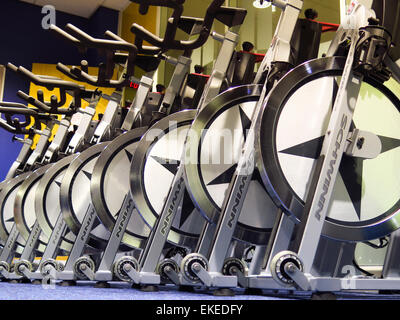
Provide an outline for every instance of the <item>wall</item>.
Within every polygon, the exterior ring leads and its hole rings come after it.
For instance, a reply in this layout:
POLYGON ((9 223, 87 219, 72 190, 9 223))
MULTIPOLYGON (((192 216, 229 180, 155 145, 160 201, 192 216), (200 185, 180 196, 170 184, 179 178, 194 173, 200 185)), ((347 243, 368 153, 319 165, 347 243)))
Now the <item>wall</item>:
POLYGON ((135 39, 135 35, 129 30, 134 22, 142 26, 152 33, 157 33, 157 11, 158 11, 157 7, 150 6, 147 14, 142 16, 139 12, 139 5, 135 3, 131 3, 122 13, 121 33, 121 37, 125 40, 129 42, 133 43, 135 39))
MULTIPOLYGON (((2 0, 0 6, 0 64, 6 65, 9 61, 18 66, 20 65, 31 70, 33 63, 42 63, 55 64, 59 62, 70 65, 78 65, 82 59, 86 59, 91 66, 95 66, 100 62, 100 58, 93 51, 89 51, 85 54, 80 54, 76 47, 41 27, 41 21, 44 16, 41 12, 41 7, 14 0, 2 0)), ((99 38, 107 29, 118 34, 118 12, 107 8, 100 7, 96 13, 89 19, 83 18, 57 11, 56 18, 56 24, 62 29, 68 22, 99 38)), ((2 130, 0 134, 0 150, 7 150, 7 152, 1 152, 0 165, 0 180, 4 178, 11 164, 17 156, 21 147, 20 143, 11 143, 12 135, 2 130)), ((17 90, 29 91, 29 82, 10 71, 7 71, 5 80, 4 101, 22 102, 16 95, 17 90)))
POLYGON ((230 0, 229 5, 231 6, 243 8, 247 10, 246 18, 243 25, 240 30, 240 44, 237 49, 241 49, 241 42, 248 41, 253 43, 255 47, 255 52, 260 53, 265 53, 269 46, 272 38, 273 32, 272 17, 273 13, 271 7, 263 9, 256 9, 253 5, 253 1, 243 0, 230 0))

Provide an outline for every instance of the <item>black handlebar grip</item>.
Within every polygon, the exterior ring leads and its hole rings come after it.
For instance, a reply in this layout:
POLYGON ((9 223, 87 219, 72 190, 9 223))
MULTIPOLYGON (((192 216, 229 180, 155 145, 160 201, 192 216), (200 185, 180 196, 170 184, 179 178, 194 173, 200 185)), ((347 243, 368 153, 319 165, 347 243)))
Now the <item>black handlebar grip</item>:
POLYGON ((12 133, 17 134, 29 134, 33 133, 33 128, 26 128, 31 126, 34 118, 35 121, 35 127, 37 127, 36 124, 38 121, 38 113, 34 110, 23 105, 18 103, 6 102, 0 102, 0 113, 4 114, 5 119, 0 118, 0 127, 12 133), (17 118, 12 117, 18 115, 24 116, 24 121, 17 118))
POLYGON ((37 99, 42 102, 44 102, 44 94, 43 90, 38 90, 37 93, 37 99))
POLYGON ((174 9, 181 5, 186 1, 184 0, 129 0, 132 2, 139 4, 139 13, 143 15, 147 14, 150 6, 166 7, 174 9))
POLYGON ((139 12, 142 16, 143 15, 147 14, 149 9, 149 5, 142 3, 144 4, 140 4, 139 8, 139 12))

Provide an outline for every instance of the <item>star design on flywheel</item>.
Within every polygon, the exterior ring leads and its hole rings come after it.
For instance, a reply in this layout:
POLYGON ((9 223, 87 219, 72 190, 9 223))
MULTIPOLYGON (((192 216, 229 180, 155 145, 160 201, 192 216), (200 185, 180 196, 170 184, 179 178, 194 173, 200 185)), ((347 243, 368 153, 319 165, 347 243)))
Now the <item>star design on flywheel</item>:
POLYGON ((129 163, 131 163, 133 158, 133 154, 128 151, 129 150, 124 149, 125 155, 127 156, 129 163))
MULTIPOLYGON (((228 184, 231 182, 233 175, 237 167, 237 163, 235 163, 207 184, 207 185, 211 185, 228 184)), ((251 123, 251 119, 248 118, 246 114, 240 106, 238 106, 241 124, 244 138, 245 142, 246 141, 248 133, 249 128, 250 130, 251 123)), ((252 181, 257 181, 264 190, 266 191, 260 175, 256 167, 253 172, 252 181)))
MULTIPOLYGON (((90 181, 92 176, 92 173, 89 172, 84 170, 79 171, 90 181)), ((93 230, 98 226, 101 224, 101 223, 96 215, 96 217, 93 223, 92 230, 93 230)), ((54 182, 60 189, 61 185, 61 182, 56 180, 54 180, 54 182)), ((68 231, 66 235, 63 237, 67 237, 71 232, 72 231, 68 231)))
MULTIPOLYGON (((195 209, 195 208, 188 192, 185 190, 183 201, 182 211, 179 226, 180 227, 182 226, 195 209)), ((233 164, 233 165, 223 172, 209 183, 207 185, 214 185, 221 184, 230 183, 231 180, 237 166, 237 164, 233 164)), ((177 171, 180 164, 179 160, 166 159, 155 156, 151 156, 155 160, 167 170, 171 173, 175 175, 177 171)), ((238 106, 242 130, 245 141, 246 140, 251 123, 251 119, 249 119, 244 111, 241 106, 238 106)), ((264 189, 264 185, 258 172, 258 170, 254 170, 252 180, 258 181, 264 189)))
MULTIPOLYGON (((362 183, 363 163, 365 159, 353 157, 344 154, 339 169, 339 173, 342 178, 347 191, 349 195, 358 218, 361 219, 361 209, 362 187, 362 183)), ((280 151, 278 152, 292 155, 317 160, 320 155, 324 139, 324 135, 280 151)), ((382 149, 381 154, 394 149, 400 146, 400 140, 393 138, 378 135, 382 144, 382 149)), ((353 121, 349 130, 353 131, 356 127, 353 121)))
MULTIPOLYGON (((195 207, 186 188, 185 189, 183 199, 181 214, 179 222, 179 228, 181 228, 183 224, 184 224, 195 209, 195 207)), ((152 156, 152 158, 156 161, 173 175, 176 175, 177 172, 180 164, 180 160, 175 160, 163 158, 156 156, 152 156)))

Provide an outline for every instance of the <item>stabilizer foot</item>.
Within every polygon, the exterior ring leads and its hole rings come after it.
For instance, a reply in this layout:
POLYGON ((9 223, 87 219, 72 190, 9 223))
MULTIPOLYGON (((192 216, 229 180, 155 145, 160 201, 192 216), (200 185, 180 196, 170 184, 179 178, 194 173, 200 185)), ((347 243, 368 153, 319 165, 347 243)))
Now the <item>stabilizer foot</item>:
POLYGON ((72 280, 65 280, 61 282, 60 283, 59 285, 63 287, 77 286, 76 285, 76 281, 72 280))
POLYGON ((244 292, 245 295, 263 295, 263 290, 258 288, 246 288, 244 292))
POLYGON ((221 288, 214 290, 213 293, 214 296, 235 296, 235 292, 232 289, 228 288, 221 288))
POLYGON ((311 297, 311 300, 337 300, 337 296, 333 293, 331 292, 315 292, 317 293, 313 293, 311 297))
POLYGON ((30 283, 32 282, 28 279, 26 278, 22 278, 24 279, 19 279, 18 282, 19 283, 25 284, 30 283))
POLYGON ((142 285, 141 287, 140 285, 140 290, 144 292, 158 292, 159 290, 158 286, 152 285, 142 285))
POLYGON ((193 292, 195 291, 194 287, 190 286, 183 285, 179 286, 178 290, 182 292, 193 292))
POLYGON ((108 282, 104 281, 99 281, 93 286, 96 288, 110 288, 110 284, 108 282))
POLYGON ((141 285, 139 284, 134 283, 130 286, 134 289, 136 289, 140 290, 141 289, 141 285))
POLYGON ((379 290, 379 294, 390 295, 398 295, 400 294, 400 290, 379 290))
POLYGON ((35 285, 39 285, 42 284, 42 281, 37 279, 36 280, 32 280, 32 282, 31 283, 35 285))
POLYGON ((13 284, 17 284, 20 283, 19 280, 15 279, 11 279, 13 280, 9 280, 9 283, 13 284))

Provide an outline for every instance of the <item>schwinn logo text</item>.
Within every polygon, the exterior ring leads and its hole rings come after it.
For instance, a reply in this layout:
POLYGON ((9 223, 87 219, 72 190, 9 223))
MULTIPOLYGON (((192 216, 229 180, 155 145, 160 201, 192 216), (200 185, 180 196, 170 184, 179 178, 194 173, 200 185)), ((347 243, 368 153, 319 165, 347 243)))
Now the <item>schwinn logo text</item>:
POLYGON ((124 228, 124 226, 129 214, 132 210, 133 206, 133 201, 131 198, 128 202, 128 203, 125 210, 121 213, 122 215, 122 217, 118 226, 118 230, 116 234, 116 237, 120 237, 124 228))
POLYGON ((60 239, 61 232, 64 226, 64 223, 60 223, 57 225, 57 229, 55 229, 55 235, 53 241, 52 240, 53 245, 56 245, 58 242, 59 237, 60 239))
POLYGON ((315 217, 319 222, 321 219, 321 213, 324 208, 326 201, 326 194, 328 193, 329 187, 331 183, 332 173, 333 175, 334 166, 336 163, 338 156, 337 152, 341 146, 343 141, 344 135, 344 129, 347 123, 347 116, 343 115, 341 122, 341 127, 337 135, 335 144, 335 148, 332 153, 332 155, 333 159, 330 161, 329 166, 329 170, 327 171, 327 175, 326 175, 323 187, 323 191, 320 196, 319 198, 317 211, 315 213, 315 217))
POLYGON ((33 247, 36 242, 37 239, 41 229, 40 228, 39 226, 35 226, 37 227, 32 230, 34 232, 31 238, 31 240, 29 244, 29 247, 33 247))
POLYGON ((239 206, 241 199, 243 195, 243 191, 246 181, 248 177, 247 176, 243 176, 239 179, 241 179, 238 192, 237 193, 235 197, 234 204, 231 211, 229 220, 227 224, 229 228, 232 228, 233 226, 233 222, 239 211, 239 206))
POLYGON ((162 225, 161 234, 165 236, 168 228, 172 220, 173 215, 175 211, 176 203, 177 200, 181 189, 182 189, 183 178, 180 178, 178 185, 174 193, 173 198, 170 205, 169 205, 167 214, 165 218, 162 222, 162 225))
POLYGON ((88 214, 89 214, 86 224, 84 227, 83 233, 80 239, 82 240, 80 241, 85 241, 87 237, 92 221, 93 220, 95 215, 95 211, 93 207, 89 212, 88 214))
POLYGON ((18 231, 16 230, 12 233, 10 233, 8 240, 7 249, 11 250, 13 247, 15 242, 18 235, 18 231))

